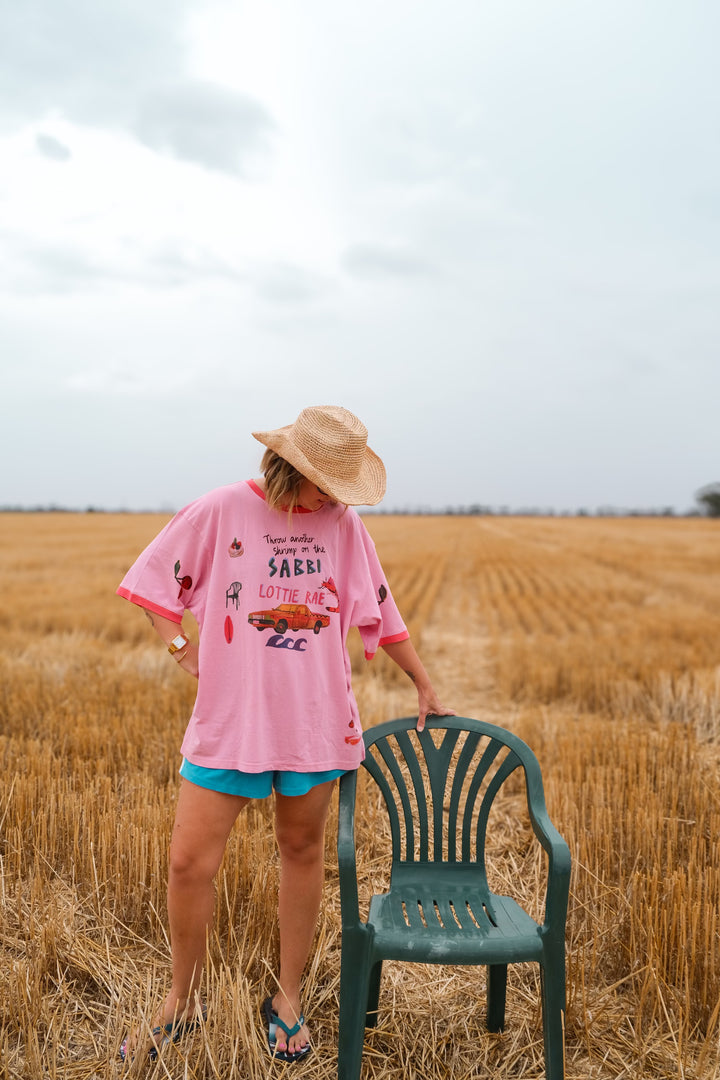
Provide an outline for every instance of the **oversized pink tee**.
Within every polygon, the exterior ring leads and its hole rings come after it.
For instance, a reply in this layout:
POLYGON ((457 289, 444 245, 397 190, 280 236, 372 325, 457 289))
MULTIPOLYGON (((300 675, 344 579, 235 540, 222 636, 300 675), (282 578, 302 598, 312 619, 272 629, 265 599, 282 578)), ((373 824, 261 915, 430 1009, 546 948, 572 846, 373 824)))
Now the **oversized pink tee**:
POLYGON ((287 513, 270 510, 260 489, 251 480, 219 488, 182 509, 140 555, 117 589, 119 596, 180 623, 184 610, 190 610, 200 628, 198 696, 182 744, 182 754, 195 765, 252 772, 271 770, 314 771, 356 768, 364 755, 357 705, 352 691, 350 662, 345 643, 350 627, 358 627, 369 659, 379 646, 409 637, 388 587, 372 541, 358 514, 351 508, 327 503, 318 511, 297 511, 289 523, 287 513))

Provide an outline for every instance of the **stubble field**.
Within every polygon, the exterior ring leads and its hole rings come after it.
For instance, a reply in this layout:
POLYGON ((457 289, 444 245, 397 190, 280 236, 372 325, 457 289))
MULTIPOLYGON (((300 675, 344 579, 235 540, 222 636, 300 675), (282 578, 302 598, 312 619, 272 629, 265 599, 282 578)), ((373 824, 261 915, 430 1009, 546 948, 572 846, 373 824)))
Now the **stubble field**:
MULTIPOLYGON (((443 701, 461 714, 492 720, 515 731, 533 747, 543 768, 549 814, 570 845, 574 862, 568 923, 567 1078, 714 1078, 720 1073, 720 524, 708 520, 413 517, 366 517, 396 598, 443 701)), ((167 848, 177 788, 178 749, 195 686, 170 660, 139 611, 113 594, 128 565, 168 519, 158 515, 0 514, 0 757, 0 1077, 16 1080, 110 1078, 121 1074, 117 1048, 129 1024, 151 1019, 163 995, 169 955, 164 913, 167 848)), ((274 901, 278 871, 270 807, 259 803, 238 823, 217 882, 217 918, 206 985, 208 1020, 200 1035, 164 1053, 157 1065, 134 1065, 132 1075, 253 1080, 285 1071, 268 1057, 257 1012, 276 972, 274 901)), ((542 1077, 543 1071, 537 971, 525 965, 510 968, 506 1032, 489 1036, 484 1027, 485 973, 472 969, 386 966, 378 1028, 367 1036, 363 1080, 542 1077)), ((335 1075, 340 935, 334 810, 328 827, 325 901, 303 995, 316 1052, 301 1070, 311 1080, 335 1075)), ((363 726, 414 712, 413 688, 382 654, 366 665, 356 639, 350 645, 363 726)), ((507 815, 499 824, 497 880, 537 913, 542 909, 542 867, 522 822, 507 815)), ((362 802, 359 861, 372 868, 376 859, 374 804, 362 802)))

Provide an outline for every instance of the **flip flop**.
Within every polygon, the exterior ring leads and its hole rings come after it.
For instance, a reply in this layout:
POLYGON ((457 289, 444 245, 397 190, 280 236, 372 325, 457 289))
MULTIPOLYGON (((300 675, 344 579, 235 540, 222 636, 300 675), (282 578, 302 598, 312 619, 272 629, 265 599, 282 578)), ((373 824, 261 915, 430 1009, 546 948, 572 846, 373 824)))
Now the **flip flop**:
MULTIPOLYGON (((157 1060, 159 1052, 163 1047, 172 1043, 177 1043, 181 1038, 197 1029, 207 1018, 207 1008, 203 1004, 201 1015, 197 1015, 191 1020, 184 1020, 177 1022, 172 1022, 153 1028, 151 1032, 155 1045, 149 1048, 147 1052, 147 1058, 151 1061, 157 1060), (158 1041, 158 1035, 162 1037, 158 1041)), ((119 1049, 120 1059, 124 1062, 129 1058, 127 1040, 125 1039, 119 1049)))
POLYGON ((272 997, 268 997, 263 1003, 262 1009, 267 1028, 268 1046, 272 1057, 283 1062, 294 1063, 299 1061, 306 1057, 311 1051, 310 1044, 293 1053, 276 1049, 278 1026, 282 1029, 288 1039, 297 1033, 305 1023, 304 1015, 300 1016, 298 1021, 291 1029, 281 1020, 273 1008, 272 997))

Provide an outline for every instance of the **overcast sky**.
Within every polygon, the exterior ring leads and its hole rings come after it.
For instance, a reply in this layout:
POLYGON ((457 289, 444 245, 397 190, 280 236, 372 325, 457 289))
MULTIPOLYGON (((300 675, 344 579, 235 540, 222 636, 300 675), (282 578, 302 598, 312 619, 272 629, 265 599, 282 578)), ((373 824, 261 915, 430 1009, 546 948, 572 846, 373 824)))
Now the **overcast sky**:
POLYGON ((696 489, 720 478, 720 247, 719 6, 715 0, 367 0, 233 0, 0 0, 0 504, 176 509, 217 485, 257 474, 261 449, 249 431, 288 424, 308 404, 342 404, 362 417, 389 471, 386 509, 478 503, 516 508, 692 508, 696 489))

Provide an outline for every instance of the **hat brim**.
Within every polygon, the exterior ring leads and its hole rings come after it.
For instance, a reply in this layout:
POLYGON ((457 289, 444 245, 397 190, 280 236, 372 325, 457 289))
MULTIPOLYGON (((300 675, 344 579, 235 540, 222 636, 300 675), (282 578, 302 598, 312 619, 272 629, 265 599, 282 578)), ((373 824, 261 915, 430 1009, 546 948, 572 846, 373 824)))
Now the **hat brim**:
POLYGON ((253 437, 283 458, 326 494, 332 496, 336 501, 355 506, 362 505, 375 505, 381 501, 385 493, 386 485, 386 474, 383 461, 366 445, 358 475, 351 481, 346 481, 330 476, 316 468, 296 445, 291 436, 294 425, 289 425, 272 431, 262 432, 252 432, 253 437))

